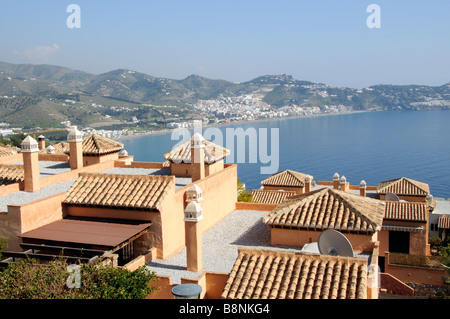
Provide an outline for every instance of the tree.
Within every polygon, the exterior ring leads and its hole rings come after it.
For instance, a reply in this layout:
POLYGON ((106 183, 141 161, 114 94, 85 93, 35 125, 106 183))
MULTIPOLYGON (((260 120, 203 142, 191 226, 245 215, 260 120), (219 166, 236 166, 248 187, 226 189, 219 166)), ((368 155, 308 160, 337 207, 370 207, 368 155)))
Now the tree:
POLYGON ((155 274, 144 266, 132 271, 119 267, 112 267, 99 262, 91 265, 79 264, 79 286, 75 287, 68 284, 71 274, 68 270, 69 266, 65 260, 58 258, 48 264, 38 264, 36 260, 29 259, 10 264, 0 274, 0 299, 145 299, 157 289, 150 286, 150 282, 156 279, 155 274))
POLYGON ((440 252, 440 260, 441 264, 446 270, 448 276, 445 279, 444 277, 444 282, 448 284, 450 284, 450 244, 446 244, 448 245, 441 247, 440 252))
POLYGON ((238 195, 237 200, 240 202, 252 202, 252 194, 246 192, 245 184, 242 183, 238 177, 237 180, 237 193, 238 195))

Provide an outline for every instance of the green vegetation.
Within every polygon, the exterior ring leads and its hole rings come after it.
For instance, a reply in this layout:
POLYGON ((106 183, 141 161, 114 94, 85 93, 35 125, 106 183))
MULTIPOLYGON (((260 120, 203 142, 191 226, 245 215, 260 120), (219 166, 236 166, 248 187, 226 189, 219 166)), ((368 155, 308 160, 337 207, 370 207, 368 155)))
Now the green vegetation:
POLYGON ((221 80, 208 79, 197 75, 191 75, 181 80, 154 77, 146 74, 124 69, 115 70, 99 75, 90 74, 62 67, 49 65, 11 64, 0 62, 0 118, 14 127, 30 128, 39 127, 58 127, 62 121, 70 121, 75 125, 95 127, 117 125, 124 127, 155 128, 163 127, 170 122, 182 120, 189 120, 197 116, 208 116, 197 111, 192 107, 198 100, 240 96, 257 92, 270 107, 277 108, 292 105, 315 107, 325 110, 329 106, 339 106, 351 110, 399 110, 448 109, 450 104, 450 84, 435 87, 419 85, 378 85, 360 90, 350 88, 329 86, 324 84, 298 80, 289 75, 265 75, 246 82, 237 83, 221 80))
POLYGON ((237 180, 237 192, 238 196, 237 198, 238 202, 252 202, 252 194, 247 192, 247 191, 244 184, 241 182, 239 178, 237 180))
POLYGON ((0 299, 146 299, 156 288, 150 287, 150 283, 156 279, 155 274, 143 266, 132 272, 124 268, 116 268, 98 263, 90 265, 80 265, 79 287, 73 284, 73 272, 68 272, 69 266, 64 260, 56 260, 44 265, 38 265, 35 260, 30 259, 11 264, 0 272, 0 299))
POLYGON ((4 236, 0 236, 0 261, 2 258, 2 250, 3 252, 6 247, 7 245, 7 240, 4 236))

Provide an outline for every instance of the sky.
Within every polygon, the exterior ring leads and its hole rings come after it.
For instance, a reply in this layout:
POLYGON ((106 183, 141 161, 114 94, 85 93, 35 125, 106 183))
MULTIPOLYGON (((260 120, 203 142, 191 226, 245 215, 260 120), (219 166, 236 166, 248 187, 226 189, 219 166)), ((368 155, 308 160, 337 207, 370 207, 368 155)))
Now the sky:
POLYGON ((173 79, 182 79, 192 74, 241 83, 266 74, 288 74, 297 79, 347 87, 361 88, 379 84, 408 84, 441 85, 450 82, 450 0, 369 0, 291 0, 131 0, 127 1, 43 0, 1 0, 0 5, 0 61, 11 63, 53 64, 91 73, 98 74, 121 68, 173 79), (67 10, 71 4, 76 4, 80 11, 67 10), (367 10, 370 4, 375 4, 379 10, 367 10), (369 20, 379 24, 373 29, 369 20))

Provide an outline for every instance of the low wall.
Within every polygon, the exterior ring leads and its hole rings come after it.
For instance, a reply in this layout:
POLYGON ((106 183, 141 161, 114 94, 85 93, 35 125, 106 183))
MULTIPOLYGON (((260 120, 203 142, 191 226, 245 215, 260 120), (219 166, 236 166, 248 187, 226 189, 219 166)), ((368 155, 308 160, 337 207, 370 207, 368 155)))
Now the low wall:
POLYGON ((8 194, 17 192, 23 190, 24 190, 24 182, 19 182, 21 183, 16 183, 3 186, 0 186, 0 196, 3 196, 8 194))
POLYGON ((23 161, 23 154, 21 153, 17 153, 19 154, 16 154, 9 156, 0 157, 0 164, 5 164, 10 163, 19 162, 23 161))
POLYGON ((404 282, 417 283, 427 284, 432 285, 443 285, 443 278, 447 275, 445 269, 436 268, 407 265, 393 264, 390 260, 390 256, 389 252, 385 252, 385 272, 390 274, 395 277, 404 282))
MULTIPOLYGON (((193 283, 202 286, 202 292, 199 299, 219 299, 225 286, 226 282, 228 278, 228 274, 224 273, 202 272, 198 277, 193 279, 181 278, 181 284, 193 283)), ((157 291, 153 294, 149 294, 149 299, 175 299, 172 293, 172 289, 177 285, 172 283, 171 277, 165 276, 157 276, 157 280, 152 282, 150 285, 157 288, 157 291)))
MULTIPOLYGON (((237 165, 232 165, 218 172, 194 183, 202 190, 203 200, 198 204, 201 206, 203 219, 198 222, 201 234, 211 228, 235 210, 235 206, 237 195, 237 165)), ((164 201, 161 205, 161 227, 160 234, 162 237, 162 245, 158 253, 159 258, 168 258, 179 250, 185 247, 185 233, 184 210, 187 204, 186 199, 186 192, 193 184, 189 184, 176 190, 173 196, 166 195, 164 201)))
MULTIPOLYGON (((333 186, 333 181, 317 181, 316 184, 318 185, 329 186, 333 186)), ((366 190, 375 191, 377 190, 377 186, 366 186, 366 190)), ((355 190, 359 190, 360 188, 360 186, 358 185, 349 185, 350 189, 355 190)))
POLYGON ((67 162, 69 161, 69 157, 68 155, 58 154, 45 154, 39 153, 38 157, 39 159, 39 161, 52 161, 67 162))
POLYGON ((8 205, 8 212, 0 214, 0 232, 6 235, 8 240, 8 250, 20 251, 20 239, 17 237, 22 234, 63 218, 62 204, 61 204, 65 197, 65 193, 62 193, 21 205, 8 205))
POLYGON ((414 294, 414 289, 401 281, 395 277, 388 273, 380 273, 380 287, 381 289, 385 289, 387 293, 396 294, 400 295, 413 296, 414 294))
MULTIPOLYGON (((291 229, 285 228, 279 228, 271 227, 271 245, 279 246, 302 247, 306 244, 313 242, 317 242, 321 232, 320 230, 291 229)), ((362 234, 344 233, 345 237, 350 241, 354 250, 367 251, 372 251, 375 242, 375 238, 373 236, 362 234)))
POLYGON ((269 212, 276 208, 279 205, 275 204, 266 204, 258 203, 240 202, 236 202, 235 207, 236 210, 248 210, 265 211, 269 212))

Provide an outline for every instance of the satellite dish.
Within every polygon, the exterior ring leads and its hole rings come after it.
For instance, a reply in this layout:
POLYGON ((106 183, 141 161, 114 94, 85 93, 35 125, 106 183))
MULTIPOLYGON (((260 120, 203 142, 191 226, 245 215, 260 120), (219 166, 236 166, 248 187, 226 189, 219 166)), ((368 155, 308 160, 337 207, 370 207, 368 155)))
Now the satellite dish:
POLYGON ((353 249, 349 240, 341 233, 333 229, 329 229, 324 231, 319 235, 318 242, 318 246, 320 254, 328 255, 349 257, 353 257, 354 255, 353 249))
POLYGON ((397 195, 393 193, 387 193, 385 196, 385 201, 394 201, 398 202, 400 201, 397 195))

